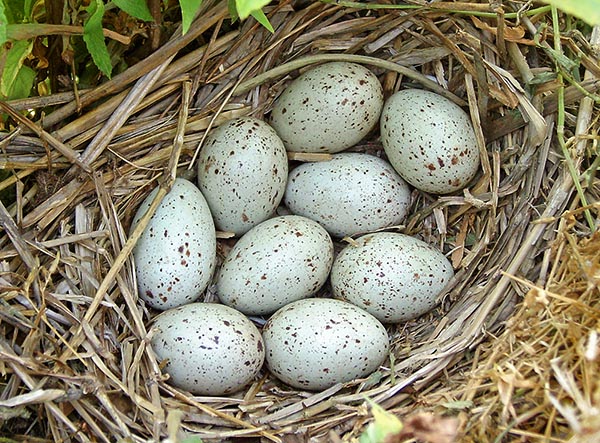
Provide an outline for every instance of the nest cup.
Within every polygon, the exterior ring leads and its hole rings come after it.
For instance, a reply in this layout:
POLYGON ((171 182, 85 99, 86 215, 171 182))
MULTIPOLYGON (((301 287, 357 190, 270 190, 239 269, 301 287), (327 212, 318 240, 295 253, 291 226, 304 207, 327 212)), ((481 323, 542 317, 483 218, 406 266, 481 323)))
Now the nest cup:
MULTIPOLYGON (((572 179, 561 162, 562 152, 556 140, 557 81, 554 66, 545 41, 533 43, 533 36, 550 14, 547 7, 529 15, 523 1, 492 10, 487 2, 461 4, 461 12, 447 4, 401 9, 354 9, 328 2, 283 2, 265 9, 276 32, 272 34, 250 19, 228 31, 226 2, 204 2, 200 17, 184 37, 178 31, 151 56, 98 87, 61 103, 38 124, 45 132, 28 133, 26 127, 3 136, 3 157, 14 173, 2 183, 3 189, 17 182, 17 202, 2 211, 0 350, 0 404, 12 411, 0 417, 3 432, 12 435, 33 435, 58 441, 158 441, 193 434, 203 439, 255 438, 264 441, 335 441, 357 438, 371 419, 364 397, 405 416, 423 409, 459 418, 454 424, 467 442, 476 428, 481 442, 490 436, 480 429, 507 425, 515 417, 506 412, 489 413, 483 426, 468 405, 490 374, 476 370, 493 350, 492 340, 524 309, 515 310, 516 303, 536 285, 544 285, 564 244, 587 229, 572 179), (401 88, 425 88, 443 94, 469 111, 478 139, 482 169, 464 192, 439 196, 413 191, 410 214, 403 226, 392 228, 438 246, 450 259, 457 273, 433 312, 405 324, 388 325, 392 355, 375 375, 317 392, 297 391, 275 380, 266 370, 243 392, 225 397, 196 397, 169 385, 149 344, 151 320, 158 314, 138 299, 131 254, 136 238, 127 236, 133 215, 143 198, 160 183, 163 197, 176 174, 194 180, 194 161, 208 129, 237 116, 250 115, 265 120, 274 100, 291 80, 314 64, 337 60, 361 63, 380 78, 386 98, 401 88), (453 376, 471 368, 483 380, 466 393, 453 376), (567 223, 560 216, 566 208, 574 210, 567 223), (463 400, 462 407, 440 406, 463 400)), ((596 82, 585 78, 580 87, 566 87, 567 136, 574 130, 585 89, 596 91, 596 82)), ((352 150, 385 156, 376 129, 352 150)), ((589 46, 582 49, 587 70, 598 67, 589 46)), ((222 259, 235 240, 220 238, 218 251, 222 259)), ((585 147, 573 144, 574 159, 585 158, 585 147)), ((487 396, 499 398, 498 390, 486 388, 487 396)), ((8 102, 17 111, 23 102, 8 102)), ((209 289, 204 299, 215 300, 209 289)), ((292 161, 307 160, 299 154, 292 161)))

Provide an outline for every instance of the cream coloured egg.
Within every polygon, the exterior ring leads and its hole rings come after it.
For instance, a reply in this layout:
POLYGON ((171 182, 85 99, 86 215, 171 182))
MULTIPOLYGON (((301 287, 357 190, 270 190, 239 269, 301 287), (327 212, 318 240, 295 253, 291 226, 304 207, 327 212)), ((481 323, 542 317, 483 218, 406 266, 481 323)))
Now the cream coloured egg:
POLYGON ((446 194, 462 189, 473 179, 479 168, 479 154, 475 134, 468 113, 447 98, 429 91, 414 89, 407 89, 395 93, 386 101, 380 118, 381 139, 388 159, 399 174, 409 183, 418 189, 435 194, 446 194))
POLYGON ((266 361, 271 372, 283 382, 296 388, 310 390, 323 390, 337 383, 343 383, 367 376, 378 369, 388 355, 389 343, 387 332, 381 323, 370 314, 351 304, 338 300, 323 298, 309 298, 286 305, 271 316, 263 329, 263 335, 266 351, 266 361))
POLYGON ((311 296, 326 282, 333 260, 333 242, 323 227, 311 220, 300 216, 288 215, 273 218, 258 225, 241 237, 225 258, 217 277, 216 291, 221 302, 248 315, 260 315, 269 314, 290 302, 311 296))
POLYGON ((283 143, 274 130, 266 123, 253 117, 241 117, 227 122, 210 132, 199 155, 198 164, 198 184, 206 199, 213 215, 216 226, 219 230, 232 232, 239 236, 272 215, 283 197, 288 173, 288 159, 283 143))
POLYGON ((316 152, 335 153, 353 146, 363 139, 377 124, 383 104, 382 86, 376 76, 368 69, 359 64, 343 62, 329 62, 314 67, 305 72, 292 82, 277 99, 273 106, 270 122, 283 141, 288 151, 303 152, 316 152))
POLYGON ((290 171, 284 199, 285 204, 293 213, 310 218, 318 222, 332 235, 338 237, 350 236, 400 224, 406 216, 410 202, 410 188, 387 161, 365 153, 340 153, 332 156, 330 161, 305 163, 290 171))
POLYGON ((256 376, 263 365, 265 353, 264 346, 260 331, 247 317, 235 310, 223 305, 211 303, 193 303, 166 311, 156 317, 153 327, 154 331, 151 341, 152 347, 159 361, 167 362, 164 370, 169 376, 169 383, 198 395, 223 395, 239 391, 249 384, 256 376))
POLYGON ((384 323, 395 323, 410 320, 428 312, 435 306, 437 298, 453 276, 454 272, 450 262, 438 249, 418 239, 399 233, 382 232, 370 234, 357 238, 353 244, 346 246, 336 258, 331 273, 331 284, 334 297, 350 302, 367 311, 384 323))
MULTIPOLYGON (((216 233, 210 211, 205 199, 199 189, 188 180, 177 178, 170 191, 163 199, 135 246, 133 252, 139 296, 152 308, 164 310, 196 301, 205 290, 212 276, 216 262, 216 233)), ((150 205, 158 190, 156 187, 144 200, 138 209, 132 223, 133 230, 150 205)))

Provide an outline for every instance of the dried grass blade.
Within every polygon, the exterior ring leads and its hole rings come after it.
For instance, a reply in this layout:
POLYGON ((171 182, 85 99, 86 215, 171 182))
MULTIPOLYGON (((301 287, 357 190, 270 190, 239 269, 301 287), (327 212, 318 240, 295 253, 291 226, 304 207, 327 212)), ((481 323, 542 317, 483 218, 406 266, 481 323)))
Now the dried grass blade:
POLYGON ((0 101, 0 108, 4 110, 9 115, 21 124, 25 125, 29 129, 35 133, 64 156, 68 160, 82 169, 87 172, 91 171, 88 165, 85 164, 77 153, 50 134, 45 131, 10 107, 6 102, 0 101))

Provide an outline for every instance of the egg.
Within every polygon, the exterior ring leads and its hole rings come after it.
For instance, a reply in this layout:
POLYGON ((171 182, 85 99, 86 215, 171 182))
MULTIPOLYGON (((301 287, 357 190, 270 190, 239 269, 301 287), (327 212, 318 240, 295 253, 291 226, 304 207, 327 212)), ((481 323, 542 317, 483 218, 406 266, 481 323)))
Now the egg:
POLYGON ((286 185, 288 170, 288 159, 283 143, 274 130, 266 122, 250 117, 242 117, 229 121, 210 132, 199 155, 198 166, 198 186, 206 197, 216 225, 219 230, 232 232, 239 236, 272 215, 282 199, 286 185))
POLYGON ((371 315, 355 306, 338 300, 323 298, 310 298, 291 303, 277 311, 268 321, 263 328, 263 338, 265 343, 267 364, 272 374, 287 384, 296 388, 310 390, 323 390, 337 383, 344 383, 359 378, 365 377, 377 370, 387 357, 389 346, 388 334, 382 324, 371 315))
POLYGON ((410 189, 404 180, 400 177, 389 163, 382 159, 368 154, 358 153, 341 153, 333 155, 330 161, 305 163, 292 170, 289 176, 284 199, 285 204, 292 212, 312 219, 318 222, 332 235, 338 237, 350 236, 400 224, 405 217, 410 203, 410 189))
POLYGON ((258 225, 242 236, 225 258, 217 277, 216 292, 221 302, 248 315, 259 315, 270 314, 286 304, 296 300, 308 297, 317 292, 326 281, 333 261, 333 243, 327 232, 317 223, 301 216, 290 215, 273 218, 258 225))
POLYGON ((264 362, 265 350, 260 331, 250 320, 236 310, 223 305, 212 303, 193 303, 166 311, 156 317, 153 327, 154 331, 151 340, 152 348, 159 361, 166 361, 165 371, 169 376, 169 382, 177 387, 198 395, 222 395, 236 392, 244 388, 256 377, 264 362))
POLYGON ((330 62, 312 68, 301 75, 288 86, 274 103, 271 115, 271 124, 282 139, 288 151, 336 153, 355 145, 365 137, 377 123, 383 106, 382 86, 376 76, 369 70, 361 65, 344 62, 330 62))
MULTIPOLYGON (((202 295, 212 277, 216 262, 216 233, 210 210, 200 190, 191 182, 178 177, 174 182, 171 190, 163 199, 134 247, 133 252, 139 296, 152 308, 164 310, 195 301, 202 295)), ((157 187, 145 198, 137 211, 132 223, 131 232, 150 205, 158 191, 157 187)))
POLYGON ((479 154, 474 130, 469 117, 465 111, 447 98, 429 91, 412 89, 396 92, 385 103, 380 119, 381 138, 386 155, 397 172, 410 184, 423 191, 436 194, 446 194, 464 188, 475 176, 479 168, 479 154))
POLYGON ((383 323, 394 323, 411 320, 429 311, 435 306, 437 298, 453 276, 454 272, 450 262, 438 249, 418 239, 399 233, 380 232, 359 237, 354 243, 345 247, 336 258, 331 273, 331 284, 333 296, 356 305, 370 313, 383 323))

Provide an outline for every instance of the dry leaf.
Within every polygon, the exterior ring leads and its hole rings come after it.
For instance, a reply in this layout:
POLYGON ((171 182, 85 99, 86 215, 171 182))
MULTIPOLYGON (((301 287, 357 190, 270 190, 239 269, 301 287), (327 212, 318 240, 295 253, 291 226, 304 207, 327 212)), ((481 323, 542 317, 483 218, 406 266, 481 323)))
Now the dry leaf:
MULTIPOLYGON (((528 45, 535 45, 535 42, 532 40, 523 38, 525 34, 525 29, 521 26, 513 27, 505 26, 503 29, 503 36, 506 41, 508 41, 528 45)), ((472 16, 471 19, 476 27, 482 30, 488 31, 495 35, 499 32, 497 27, 493 27, 474 16, 472 16)))
POLYGON ((457 437, 459 424, 459 419, 452 417, 443 417, 428 413, 419 413, 406 418, 404 421, 404 426, 403 430, 386 438, 385 443, 399 443, 411 438, 414 438, 427 443, 453 443, 457 441, 457 437))

